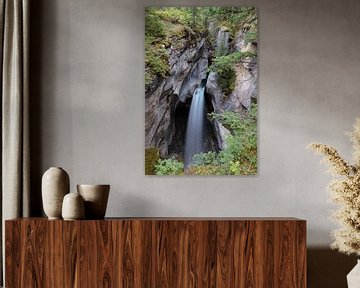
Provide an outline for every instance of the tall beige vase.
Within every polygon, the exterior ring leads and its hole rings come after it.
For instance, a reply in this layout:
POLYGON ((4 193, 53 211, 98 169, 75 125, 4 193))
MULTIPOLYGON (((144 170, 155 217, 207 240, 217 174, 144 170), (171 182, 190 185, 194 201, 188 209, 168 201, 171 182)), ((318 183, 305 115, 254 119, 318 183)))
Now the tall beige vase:
POLYGON ((65 195, 69 193, 69 189, 70 181, 69 176, 66 171, 59 167, 50 167, 44 174, 42 178, 42 192, 43 208, 45 212, 49 219, 61 219, 62 207, 63 199, 65 195))
POLYGON ((347 276, 347 278, 348 288, 359 288, 360 286, 360 259, 359 261, 358 259, 357 264, 350 272, 347 276))

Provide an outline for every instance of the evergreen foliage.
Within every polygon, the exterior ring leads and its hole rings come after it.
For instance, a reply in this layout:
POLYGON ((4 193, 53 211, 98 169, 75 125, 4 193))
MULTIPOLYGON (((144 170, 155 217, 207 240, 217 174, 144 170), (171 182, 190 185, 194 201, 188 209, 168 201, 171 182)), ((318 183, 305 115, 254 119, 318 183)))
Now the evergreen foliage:
POLYGON ((162 45, 161 41, 165 36, 165 31, 163 23, 157 15, 157 9, 153 8, 146 8, 145 27, 145 85, 149 85, 156 77, 156 76, 165 77, 169 71, 168 58, 168 54, 162 45))
POLYGON ((255 7, 208 7, 207 13, 209 18, 216 21, 221 26, 228 27, 230 32, 231 37, 234 37, 236 32, 241 28, 249 28, 257 24, 257 16, 255 7))

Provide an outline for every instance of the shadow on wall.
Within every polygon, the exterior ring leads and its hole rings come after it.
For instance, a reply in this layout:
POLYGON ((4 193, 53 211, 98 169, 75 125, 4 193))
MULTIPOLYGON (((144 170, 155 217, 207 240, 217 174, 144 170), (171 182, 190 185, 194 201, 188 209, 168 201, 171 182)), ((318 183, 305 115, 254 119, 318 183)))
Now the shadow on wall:
POLYGON ((42 20, 42 16, 44 12, 43 0, 31 2, 30 9, 31 21, 30 25, 29 62, 29 89, 30 99, 29 103, 30 115, 30 177, 30 189, 31 193, 30 202, 30 216, 42 216, 41 185, 41 181, 42 173, 41 169, 42 155, 42 145, 41 141, 42 129, 41 85, 42 50, 42 41, 43 33, 42 29, 43 25, 42 20))
POLYGON ((156 202, 150 199, 146 199, 138 196, 139 192, 137 191, 127 191, 126 194, 122 193, 121 203, 127 203, 120 208, 110 207, 112 204, 116 205, 116 201, 111 201, 111 198, 115 192, 110 192, 110 196, 108 204, 107 210, 116 211, 115 215, 106 215, 106 217, 181 217, 183 213, 174 207, 166 207, 157 201, 156 202), (160 215, 155 212, 161 211, 160 215))
POLYGON ((307 252, 307 260, 308 266, 307 268, 308 288, 347 288, 346 276, 352 269, 356 264, 356 256, 351 256, 345 255, 333 250, 326 248, 310 248, 307 252))

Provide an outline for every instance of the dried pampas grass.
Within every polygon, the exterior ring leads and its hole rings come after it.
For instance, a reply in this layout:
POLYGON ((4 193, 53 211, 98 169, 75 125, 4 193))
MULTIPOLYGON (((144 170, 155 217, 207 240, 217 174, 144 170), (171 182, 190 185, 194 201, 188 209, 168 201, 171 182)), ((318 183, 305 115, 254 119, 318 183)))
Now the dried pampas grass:
POLYGON ((331 192, 331 197, 334 202, 338 204, 338 210, 333 213, 332 218, 343 226, 332 233, 334 240, 331 247, 347 254, 355 254, 360 255, 360 118, 357 118, 354 124, 352 133, 348 134, 353 144, 353 156, 355 164, 351 165, 342 158, 335 148, 327 145, 319 143, 312 143, 307 147, 324 156, 324 161, 329 168, 329 172, 336 177, 329 183, 329 188, 331 192))

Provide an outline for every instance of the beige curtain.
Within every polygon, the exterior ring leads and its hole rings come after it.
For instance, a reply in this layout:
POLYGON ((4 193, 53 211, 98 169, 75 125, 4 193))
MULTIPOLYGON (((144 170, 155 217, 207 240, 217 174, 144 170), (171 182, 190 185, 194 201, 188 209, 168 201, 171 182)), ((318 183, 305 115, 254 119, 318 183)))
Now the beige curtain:
POLYGON ((0 0, 0 21, 1 41, 0 45, 1 81, 1 133, 2 137, 1 146, 1 174, 2 224, 2 261, 3 272, 5 260, 4 246, 4 220, 24 216, 29 216, 29 127, 28 62, 29 22, 29 0, 0 0))

